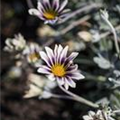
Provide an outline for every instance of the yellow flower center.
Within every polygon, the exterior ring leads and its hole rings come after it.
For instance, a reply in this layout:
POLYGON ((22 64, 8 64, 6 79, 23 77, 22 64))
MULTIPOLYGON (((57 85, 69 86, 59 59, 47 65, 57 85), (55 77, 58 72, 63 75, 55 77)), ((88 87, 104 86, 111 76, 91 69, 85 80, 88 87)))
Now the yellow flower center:
POLYGON ((30 61, 35 62, 40 58, 39 53, 33 53, 29 55, 29 57, 30 61))
POLYGON ((53 66, 52 69, 52 73, 56 76, 62 77, 66 74, 65 67, 63 65, 57 64, 53 66))
POLYGON ((46 12, 43 14, 46 19, 51 20, 55 19, 55 18, 57 15, 57 13, 53 11, 50 11, 46 12))

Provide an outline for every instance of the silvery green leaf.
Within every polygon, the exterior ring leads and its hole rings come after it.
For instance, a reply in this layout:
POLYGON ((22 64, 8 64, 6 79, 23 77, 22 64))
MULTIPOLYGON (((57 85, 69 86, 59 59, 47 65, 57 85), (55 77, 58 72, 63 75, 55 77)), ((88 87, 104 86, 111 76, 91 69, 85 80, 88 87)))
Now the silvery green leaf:
POLYGON ((103 57, 101 56, 97 57, 95 57, 93 58, 94 62, 101 68, 104 69, 108 69, 112 66, 111 65, 110 61, 109 61, 103 57))
MULTIPOLYGON (((117 95, 112 94, 110 97, 110 101, 113 108, 116 109, 120 109, 120 100, 117 96, 117 95)), ((119 96, 120 96, 120 95, 119 94, 119 96)))
POLYGON ((103 39, 102 40, 101 39, 99 43, 100 45, 100 50, 103 51, 111 50, 113 48, 113 44, 111 40, 107 40, 103 39))

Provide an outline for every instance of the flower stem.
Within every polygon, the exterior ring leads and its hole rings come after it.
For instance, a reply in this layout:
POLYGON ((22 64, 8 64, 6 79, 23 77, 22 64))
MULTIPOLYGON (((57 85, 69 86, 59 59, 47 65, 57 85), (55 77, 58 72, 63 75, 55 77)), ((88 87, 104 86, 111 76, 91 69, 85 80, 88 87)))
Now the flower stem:
POLYGON ((118 43, 117 35, 115 29, 109 20, 107 15, 105 14, 108 12, 104 11, 101 11, 102 15, 101 13, 101 16, 106 23, 107 23, 111 30, 114 36, 114 39, 116 51, 118 53, 119 59, 120 57, 120 51, 118 43))
POLYGON ((74 100, 74 98, 70 96, 60 95, 56 94, 52 94, 52 97, 61 99, 65 99, 74 100))
POLYGON ((100 106, 92 102, 81 97, 69 91, 68 91, 60 85, 58 84, 61 90, 68 94, 69 95, 73 97, 73 100, 83 103, 94 108, 98 108, 100 106))

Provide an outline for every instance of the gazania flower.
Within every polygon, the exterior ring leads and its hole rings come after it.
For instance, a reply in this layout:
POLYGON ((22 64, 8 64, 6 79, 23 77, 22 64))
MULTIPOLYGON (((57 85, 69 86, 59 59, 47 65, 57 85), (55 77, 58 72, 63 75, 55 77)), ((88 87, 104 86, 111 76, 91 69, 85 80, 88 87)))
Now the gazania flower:
POLYGON ((48 47, 45 47, 46 53, 42 51, 40 53, 41 59, 43 59, 45 61, 46 65, 41 66, 38 70, 39 73, 42 73, 47 75, 49 79, 55 81, 53 80, 57 80, 58 84, 60 85, 64 85, 64 86, 67 90, 69 87, 70 86, 74 88, 76 87, 76 85, 74 81, 75 80, 83 79, 84 77, 78 70, 78 66, 73 64, 73 60, 77 57, 78 53, 76 52, 74 52, 68 56, 67 57, 68 47, 67 45, 64 49, 61 45, 57 46, 57 44, 54 49, 54 51, 48 47))
MULTIPOLYGON (((111 109, 109 110, 99 110, 95 113, 96 112, 90 111, 89 110, 88 115, 84 115, 83 118, 85 120, 116 120, 112 117, 112 113, 111 109)), ((109 108, 109 107, 108 106, 108 108, 109 108)))
POLYGON ((26 45, 26 41, 22 35, 20 34, 17 35, 16 34, 14 38, 7 38, 5 42, 6 44, 6 46, 4 48, 5 51, 10 52, 22 51, 25 47, 26 45))
POLYGON ((60 6, 59 0, 51 0, 53 1, 45 0, 39 0, 37 4, 37 9, 32 8, 30 9, 29 10, 29 14, 37 16, 42 20, 45 21, 45 24, 49 23, 52 24, 56 23, 57 21, 65 17, 68 13, 68 9, 64 10, 64 7, 67 5, 68 1, 69 0, 64 0, 61 4, 60 6))
POLYGON ((28 77, 28 84, 29 90, 27 90, 25 91, 25 95, 22 97, 27 98, 35 97, 39 96, 40 99, 45 98, 43 99, 47 99, 51 97, 52 97, 52 91, 51 93, 52 89, 53 89, 58 85, 54 82, 49 81, 44 77, 34 74, 30 74, 28 77))
POLYGON ((26 46, 26 47, 23 52, 23 55, 25 55, 27 59, 28 62, 31 63, 35 63, 39 61, 40 57, 39 52, 41 49, 39 45, 35 43, 31 42, 26 46))

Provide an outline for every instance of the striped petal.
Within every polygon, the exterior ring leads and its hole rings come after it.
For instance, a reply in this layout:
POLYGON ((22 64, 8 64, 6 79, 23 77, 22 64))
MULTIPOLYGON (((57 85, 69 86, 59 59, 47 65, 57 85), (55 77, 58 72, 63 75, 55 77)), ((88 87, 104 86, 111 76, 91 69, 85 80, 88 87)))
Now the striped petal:
POLYGON ((66 80, 67 83, 70 87, 75 88, 76 86, 75 82, 69 77, 68 76, 68 80, 66 80))
POLYGON ((76 72, 78 68, 78 65, 72 65, 74 66, 69 66, 66 71, 67 74, 76 72))
POLYGON ((43 0, 43 4, 45 8, 45 10, 47 10, 51 8, 50 1, 48 0, 43 0))
POLYGON ((48 56, 52 65, 53 65, 53 56, 54 58, 53 50, 48 47, 45 47, 46 53, 47 51, 47 56, 48 56))
POLYGON ((77 73, 71 73, 70 77, 73 79, 78 80, 86 78, 81 74, 78 72, 79 73, 75 72, 77 73))
POLYGON ((50 68, 51 66, 49 62, 49 59, 45 52, 41 51, 40 50, 40 55, 41 57, 46 63, 50 68))
POLYGON ((71 53, 69 57, 68 56, 68 61, 72 61, 78 56, 78 52, 75 52, 71 53))
POLYGON ((64 85, 65 82, 63 77, 61 78, 57 77, 57 81, 59 85, 64 85))
POLYGON ((52 7, 56 10, 58 10, 59 6, 59 0, 53 0, 52 7))
POLYGON ((58 47, 57 54, 58 54, 57 57, 57 62, 60 62, 60 58, 59 60, 62 50, 63 50, 63 48, 60 44, 58 47))
POLYGON ((38 68, 37 72, 40 73, 46 74, 50 74, 49 69, 49 68, 45 66, 41 66, 43 67, 38 68))
POLYGON ((65 77, 65 82, 64 86, 67 91, 69 87, 69 86, 67 82, 67 79, 65 77))
POLYGON ((34 15, 38 17, 42 20, 46 20, 45 19, 42 15, 42 14, 39 10, 32 8, 33 9, 29 9, 28 11, 30 15, 34 15))
POLYGON ((45 11, 43 7, 43 6, 40 1, 38 1, 37 6, 38 10, 42 13, 45 11))
MULTIPOLYGON (((66 46, 63 50, 60 55, 60 61, 61 63, 63 59, 66 60, 65 59, 67 55, 68 50, 68 46, 66 46)), ((64 61, 63 61, 63 62, 64 62, 64 61)))

